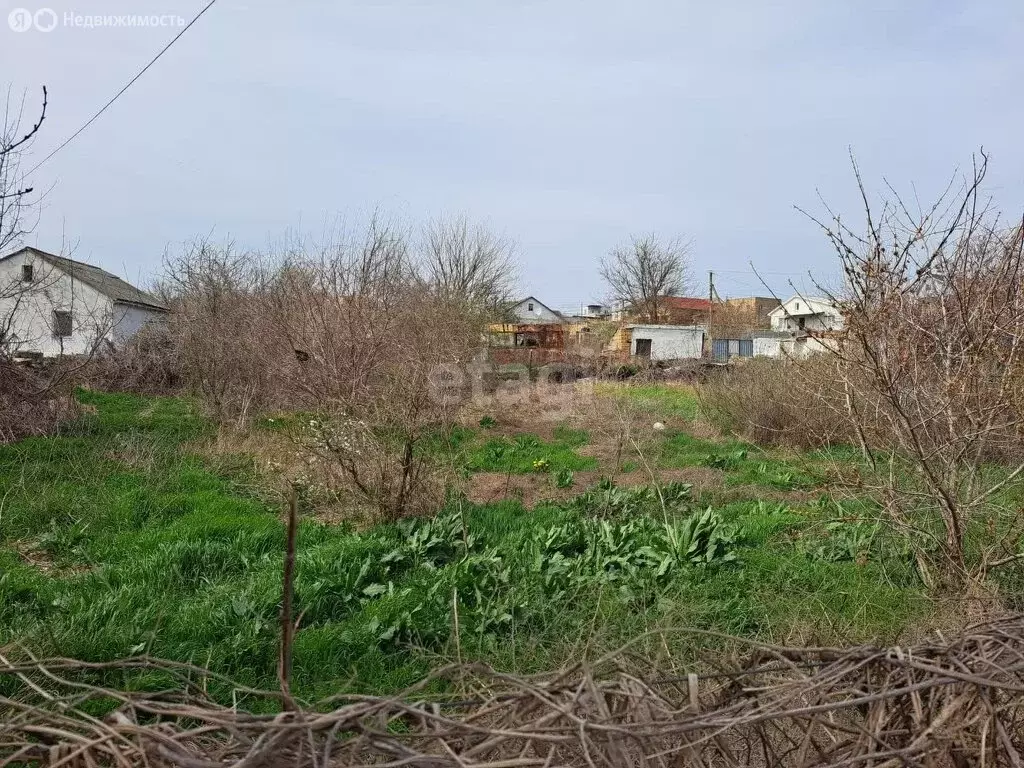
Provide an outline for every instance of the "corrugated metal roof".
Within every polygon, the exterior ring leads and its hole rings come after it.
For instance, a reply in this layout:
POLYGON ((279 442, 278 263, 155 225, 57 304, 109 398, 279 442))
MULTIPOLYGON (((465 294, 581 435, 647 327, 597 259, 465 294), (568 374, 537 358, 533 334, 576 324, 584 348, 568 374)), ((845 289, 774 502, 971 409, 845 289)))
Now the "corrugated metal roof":
POLYGON ((50 253, 31 247, 27 247, 3 257, 0 261, 28 252, 66 273, 74 279, 88 285, 117 303, 136 305, 160 311, 169 311, 169 309, 155 297, 131 285, 115 275, 95 266, 50 253))

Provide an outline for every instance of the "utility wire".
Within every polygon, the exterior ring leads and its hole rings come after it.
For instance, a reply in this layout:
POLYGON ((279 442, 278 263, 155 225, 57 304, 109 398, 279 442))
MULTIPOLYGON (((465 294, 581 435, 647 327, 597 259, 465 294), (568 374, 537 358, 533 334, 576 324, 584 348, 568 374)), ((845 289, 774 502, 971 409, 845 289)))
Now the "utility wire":
POLYGON ((181 29, 177 35, 173 38, 130 80, 84 124, 41 161, 34 166, 25 176, 30 175, 54 156, 90 126, 96 120, 122 95, 152 67, 214 4, 218 0, 211 0, 181 29))

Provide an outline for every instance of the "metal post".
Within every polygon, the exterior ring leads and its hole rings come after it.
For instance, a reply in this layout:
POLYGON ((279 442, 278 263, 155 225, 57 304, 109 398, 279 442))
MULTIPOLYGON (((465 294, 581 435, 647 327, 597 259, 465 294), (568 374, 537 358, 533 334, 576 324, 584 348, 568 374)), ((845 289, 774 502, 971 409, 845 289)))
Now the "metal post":
POLYGON ((712 328, 712 316, 714 295, 713 272, 709 270, 708 295, 709 300, 708 319, 708 339, 709 353, 712 358, 714 358, 714 354, 712 328))

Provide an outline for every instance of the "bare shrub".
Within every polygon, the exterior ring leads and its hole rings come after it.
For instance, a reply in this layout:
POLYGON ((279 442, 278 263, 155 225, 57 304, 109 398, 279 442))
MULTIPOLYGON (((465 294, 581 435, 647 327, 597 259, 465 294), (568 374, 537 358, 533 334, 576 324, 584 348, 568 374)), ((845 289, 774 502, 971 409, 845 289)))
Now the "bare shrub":
POLYGON ((104 349, 97 354, 83 373, 83 378, 92 388, 108 391, 132 392, 150 395, 170 395, 180 393, 185 387, 185 382, 181 357, 182 348, 176 341, 171 327, 164 322, 143 328, 135 335, 117 347, 104 349))
POLYGON ((847 288, 840 300, 847 328, 836 357, 843 387, 849 396, 849 418, 867 455, 878 469, 878 488, 885 493, 887 515, 898 525, 913 527, 931 519, 941 523, 943 563, 957 580, 967 576, 966 544, 969 527, 981 525, 986 530, 978 570, 1019 559, 1020 515, 1006 519, 995 498, 1001 493, 1021 488, 1024 477, 1024 403, 1019 395, 1024 368, 1024 230, 1019 223, 1006 225, 979 193, 988 167, 985 154, 959 189, 954 184, 928 209, 908 205, 894 192, 878 211, 870 202, 855 164, 854 169, 864 205, 865 229, 856 233, 837 214, 820 223, 835 249, 846 276, 847 288))
POLYGON ((360 403, 374 396, 380 385, 379 376, 405 330, 400 323, 406 297, 413 283, 407 232, 399 224, 374 215, 364 232, 313 248, 296 250, 285 255, 265 284, 266 321, 289 354, 282 362, 291 398, 313 408, 360 403))
POLYGON ((734 366, 721 374, 707 377, 698 390, 703 410, 720 430, 763 445, 776 445, 797 448, 814 448, 851 442, 853 434, 845 412, 843 393, 836 385, 838 363, 830 356, 820 355, 801 360, 755 358, 734 366))
POLYGON ((213 417, 219 421, 240 424, 276 403, 276 382, 280 359, 287 354, 281 335, 270 321, 266 305, 266 268, 254 254, 238 251, 230 242, 220 246, 202 238, 190 244, 178 254, 165 257, 162 291, 173 309, 168 325, 167 365, 176 360, 186 386, 200 396, 213 417))
MULTIPOLYGON (((35 282, 26 282, 19 276, 9 279, 0 278, 0 444, 27 436, 48 434, 78 413, 71 391, 78 365, 50 363, 33 367, 13 362, 19 347, 16 317, 20 309, 30 300, 45 292, 51 282, 51 276, 43 273, 35 282)), ((24 97, 16 99, 8 89, 0 109, 0 258, 22 241, 33 229, 39 210, 40 197, 26 179, 21 163, 39 134, 47 115, 47 90, 43 86, 38 118, 33 122, 26 120, 24 97)))
POLYGON ((305 442, 306 447, 341 470, 348 484, 372 504, 381 520, 437 508, 444 491, 444 465, 422 445, 431 438, 443 439, 454 425, 468 385, 465 369, 478 347, 484 319, 468 295, 434 290, 416 278, 404 231, 392 223, 375 217, 360 241, 338 244, 311 257, 292 257, 278 273, 270 293, 274 321, 297 354, 290 362, 287 377, 293 387, 295 399, 317 413, 305 442))
POLYGON ((480 346, 485 323, 501 311, 513 274, 512 245, 459 217, 430 225, 423 239, 412 238, 409 227, 378 213, 360 230, 333 234, 325 243, 294 241, 280 252, 257 255, 200 240, 166 261, 162 292, 175 311, 166 329, 166 342, 145 339, 120 354, 129 366, 122 379, 147 387, 179 382, 198 395, 219 423, 239 426, 257 416, 279 411, 298 411, 315 414, 299 438, 298 449, 306 454, 320 481, 359 495, 384 520, 437 507, 444 492, 444 468, 425 442, 445 439, 470 388, 468 366, 480 346))
POLYGON ((77 416, 79 411, 72 393, 74 376, 58 370, 52 366, 48 369, 37 370, 0 358, 0 444, 17 440, 26 437, 50 434, 59 428, 61 424, 77 416))

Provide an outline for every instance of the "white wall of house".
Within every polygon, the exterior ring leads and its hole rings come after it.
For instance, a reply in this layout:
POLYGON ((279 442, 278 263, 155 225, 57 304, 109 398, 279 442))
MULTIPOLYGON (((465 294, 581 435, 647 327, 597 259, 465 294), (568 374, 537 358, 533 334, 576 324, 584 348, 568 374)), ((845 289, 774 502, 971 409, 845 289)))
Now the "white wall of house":
POLYGON ((632 325, 630 353, 634 355, 638 354, 638 339, 649 339, 651 343, 651 360, 693 359, 702 357, 703 351, 704 328, 695 326, 642 325, 632 325))
POLYGON ((150 323, 164 322, 168 314, 143 307, 116 302, 113 304, 115 322, 112 328, 111 339, 116 345, 129 339, 150 323))
POLYGON ((513 315, 522 323, 555 323, 562 322, 562 318, 552 310, 539 301, 534 297, 528 297, 515 305, 512 310, 513 315))
POLYGON ((99 336, 115 342, 127 338, 147 321, 162 318, 162 313, 124 304, 116 304, 98 291, 27 252, 22 255, 0 262, 0 332, 6 331, 6 344, 14 352, 38 352, 48 357, 87 354, 93 350, 99 336), (70 336, 58 337, 56 312, 68 312, 72 315, 70 336), (24 265, 31 265, 33 272, 31 284, 22 280, 24 265))
POLYGON ((772 330, 798 332, 802 330, 811 331, 823 331, 842 330, 844 322, 839 309, 832 303, 824 299, 799 296, 794 296, 768 314, 771 320, 772 330))

